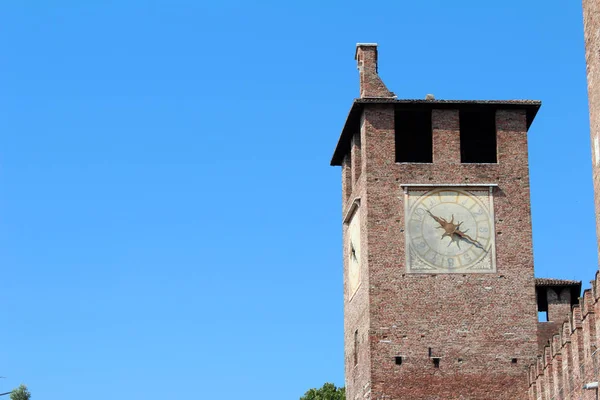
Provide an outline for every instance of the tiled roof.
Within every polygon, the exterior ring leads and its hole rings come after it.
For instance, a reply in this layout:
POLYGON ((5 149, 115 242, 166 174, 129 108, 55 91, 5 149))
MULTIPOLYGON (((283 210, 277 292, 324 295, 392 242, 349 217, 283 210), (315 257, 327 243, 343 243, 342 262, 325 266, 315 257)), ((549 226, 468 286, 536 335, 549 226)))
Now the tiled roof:
POLYGON ((568 280, 548 278, 536 278, 535 281, 535 285, 538 286, 573 286, 580 285, 583 283, 580 281, 572 280, 568 280))

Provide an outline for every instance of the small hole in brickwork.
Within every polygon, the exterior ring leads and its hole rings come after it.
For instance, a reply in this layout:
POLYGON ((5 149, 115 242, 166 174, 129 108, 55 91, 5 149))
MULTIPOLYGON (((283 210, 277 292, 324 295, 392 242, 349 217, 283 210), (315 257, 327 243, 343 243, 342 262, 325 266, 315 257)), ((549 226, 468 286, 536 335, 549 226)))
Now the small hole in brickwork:
POLYGON ((499 231, 498 230, 497 235, 502 235, 502 233, 503 232, 499 231))
POLYGON ((432 358, 433 362, 435 368, 439 368, 440 362, 440 358, 432 358))
POLYGON ((461 363, 463 362, 463 359, 462 358, 458 358, 458 362, 461 363))
POLYGON ((512 364, 516 364, 517 362, 517 358, 512 358, 511 362, 512 364))
POLYGON ((402 356, 396 356, 395 359, 395 364, 398 365, 402 365, 403 360, 402 356))

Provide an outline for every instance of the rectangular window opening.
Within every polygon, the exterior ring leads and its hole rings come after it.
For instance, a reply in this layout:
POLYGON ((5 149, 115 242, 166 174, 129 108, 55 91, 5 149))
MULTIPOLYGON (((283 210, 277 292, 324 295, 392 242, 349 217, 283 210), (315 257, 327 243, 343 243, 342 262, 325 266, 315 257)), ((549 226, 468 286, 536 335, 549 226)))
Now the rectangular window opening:
POLYGON ((396 110, 395 115, 395 152, 396 162, 419 163, 433 163, 432 132, 431 110, 396 110))
POLYGON ((440 364, 440 358, 435 357, 433 358, 432 359, 433 363, 435 368, 439 368, 440 364))
POLYGON ((398 365, 402 365, 403 358, 401 357, 403 356, 396 356, 395 359, 395 364, 398 365))
POLYGON ((497 144, 496 133, 495 110, 463 110, 459 111, 461 163, 497 163, 497 144))

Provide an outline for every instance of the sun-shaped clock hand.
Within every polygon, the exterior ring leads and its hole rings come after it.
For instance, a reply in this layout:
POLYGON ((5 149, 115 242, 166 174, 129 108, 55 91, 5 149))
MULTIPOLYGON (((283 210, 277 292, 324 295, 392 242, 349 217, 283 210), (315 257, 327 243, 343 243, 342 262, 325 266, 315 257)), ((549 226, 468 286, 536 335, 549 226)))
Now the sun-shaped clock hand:
POLYGON ((460 226, 463 223, 454 224, 454 219, 453 214, 450 221, 448 221, 442 217, 438 217, 433 214, 428 210, 425 211, 441 226, 437 227, 446 231, 442 235, 442 239, 447 236, 451 237, 460 226))

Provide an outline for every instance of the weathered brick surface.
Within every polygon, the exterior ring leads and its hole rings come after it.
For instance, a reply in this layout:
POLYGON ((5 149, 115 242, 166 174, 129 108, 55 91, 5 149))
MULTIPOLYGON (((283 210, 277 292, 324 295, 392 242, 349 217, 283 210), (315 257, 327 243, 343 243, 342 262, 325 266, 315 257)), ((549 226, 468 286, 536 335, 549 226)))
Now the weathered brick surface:
MULTIPOLYGON (((347 281, 348 256, 344 245, 345 279, 345 368, 348 399, 525 399, 531 391, 528 366, 536 361, 537 349, 537 312, 533 266, 529 189, 526 112, 521 109, 496 109, 498 164, 460 164, 459 108, 432 107, 433 164, 395 163, 394 104, 372 104, 364 105, 360 127, 360 156, 356 155, 358 138, 353 139, 343 165, 343 216, 347 214, 356 200, 360 197, 361 237, 361 283, 356 293, 350 298, 347 281), (477 184, 498 184, 494 194, 497 258, 497 272, 484 274, 407 274, 405 265, 404 200, 401 184, 477 184), (354 366, 355 334, 358 330, 358 364, 354 366), (439 368, 435 367, 431 356, 440 358, 439 368), (403 356, 402 365, 396 365, 395 356, 403 356)), ((344 244, 347 239, 347 226, 344 226, 344 244)), ((557 369, 562 377, 562 364, 557 369)), ((552 382, 553 374, 546 374, 552 382)))
MULTIPOLYGON (((594 186, 596 215, 600 215, 600 69, 600 2, 597 0, 583 0, 584 33, 586 54, 587 77, 588 83, 588 97, 590 117, 590 129, 594 186)), ((600 238, 600 218, 596 217, 597 229, 597 234, 600 238)), ((600 240, 598 249, 600 255, 600 240)))
POLYGON ((360 97, 365 98, 369 97, 372 98, 391 98, 395 95, 389 90, 380 78, 378 74, 378 54, 376 44, 364 44, 362 45, 357 45, 357 49, 355 57, 357 61, 359 71, 360 83, 360 97))
POLYGON ((597 382, 599 378, 599 359, 597 354, 598 342, 596 334, 598 323, 596 316, 600 311, 600 303, 592 290, 587 289, 584 293, 579 305, 573 306, 572 311, 567 320, 553 337, 551 342, 544 348, 543 356, 538 363, 530 365, 529 394, 529 400, 548 399, 556 399, 591 400, 596 398, 595 390, 582 390, 586 383, 597 382), (549 379, 548 375, 552 373, 552 379, 549 379))
POLYGON ((365 111, 367 133, 363 146, 366 150, 366 196, 364 206, 367 211, 368 259, 371 316, 372 390, 375 398, 439 399, 478 398, 513 399, 524 398, 527 390, 526 368, 536 353, 536 333, 537 325, 531 245, 526 125, 524 113, 519 111, 497 111, 499 163, 486 165, 461 165, 457 110, 434 110, 432 117, 434 133, 434 163, 426 165, 389 163, 394 160, 393 107, 373 106, 365 111), (400 183, 438 184, 449 183, 495 183, 499 185, 494 201, 497 235, 497 274, 431 275, 405 274, 404 207, 400 183), (428 356, 429 349, 441 359, 439 368, 435 368, 428 356), (407 359, 402 366, 395 366, 392 357, 402 353, 407 359), (386 332, 387 342, 381 337, 386 332))
POLYGON ((549 340, 556 334, 562 325, 562 322, 538 322, 537 334, 538 348, 538 353, 541 354, 545 346, 548 345, 549 340))

